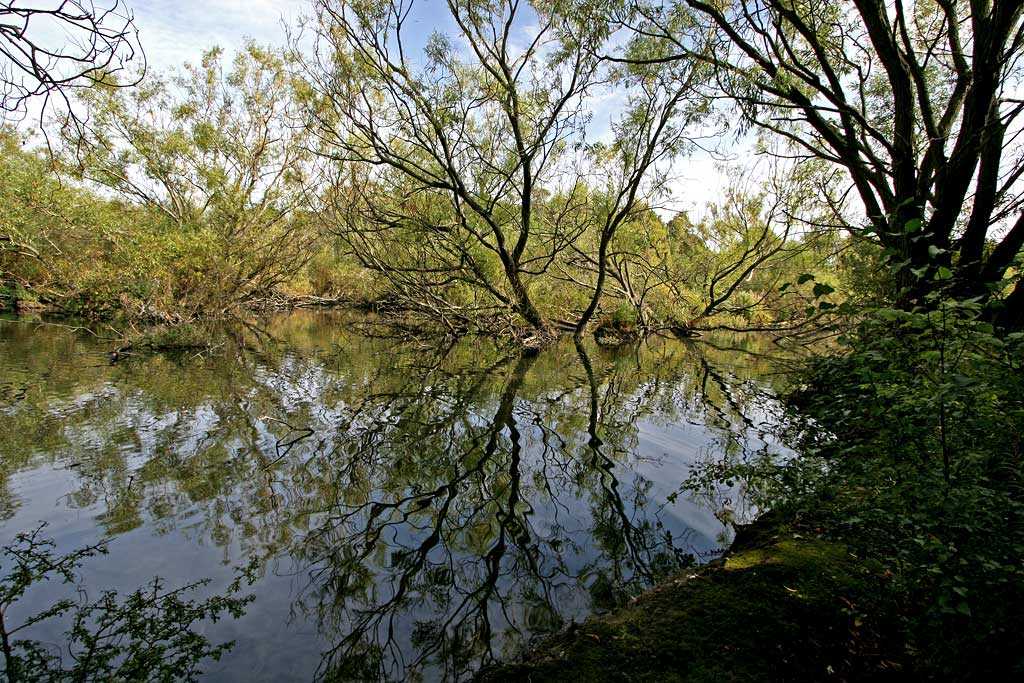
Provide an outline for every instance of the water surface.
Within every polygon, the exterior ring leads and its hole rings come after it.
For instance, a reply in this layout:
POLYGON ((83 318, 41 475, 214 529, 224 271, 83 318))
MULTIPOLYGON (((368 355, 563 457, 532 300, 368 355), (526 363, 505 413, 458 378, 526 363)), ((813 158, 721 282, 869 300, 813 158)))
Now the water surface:
MULTIPOLYGON (((729 539, 728 517, 744 513, 741 485, 721 486, 710 496, 673 496, 694 465, 781 448, 771 437, 776 407, 766 374, 775 368, 753 355, 758 340, 747 338, 689 342, 658 337, 627 349, 576 348, 569 341, 528 356, 488 340, 470 339, 453 344, 394 337, 367 319, 338 314, 298 312, 214 331, 215 352, 145 353, 109 361, 110 342, 57 326, 0 320, 0 541, 43 523, 63 551, 110 538, 110 554, 90 560, 84 568, 89 592, 107 589, 132 590, 159 574, 172 586, 211 577, 210 592, 224 589, 237 565, 256 557, 260 572, 246 616, 203 626, 213 641, 236 640, 233 652, 205 668, 208 681, 466 680, 482 666, 514 656, 535 639, 621 603, 670 573, 714 557, 729 539)), ((44 587, 30 596, 40 610, 56 589, 44 587)), ((59 643, 60 629, 35 634, 59 643)))

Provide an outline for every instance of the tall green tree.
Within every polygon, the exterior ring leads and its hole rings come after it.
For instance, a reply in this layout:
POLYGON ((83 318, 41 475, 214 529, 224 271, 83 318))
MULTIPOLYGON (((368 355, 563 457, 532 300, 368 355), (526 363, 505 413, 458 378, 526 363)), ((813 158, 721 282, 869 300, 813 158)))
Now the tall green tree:
POLYGON ((186 250, 178 257, 190 261, 192 284, 210 295, 195 304, 206 313, 220 313, 267 293, 290 278, 311 258, 319 230, 309 197, 317 176, 312 158, 303 145, 304 133, 298 124, 296 92, 302 87, 290 73, 283 55, 249 42, 227 66, 221 49, 208 50, 199 65, 190 65, 174 77, 151 77, 136 88, 125 90, 102 87, 83 92, 80 100, 89 112, 88 120, 63 127, 63 157, 86 180, 114 191, 127 200, 148 208, 161 217, 186 250))
MULTIPOLYGON (((634 54, 628 58, 641 63, 669 63, 694 59, 708 62, 716 74, 706 85, 708 97, 727 97, 737 106, 745 127, 790 144, 785 154, 797 162, 823 161, 844 171, 846 182, 828 187, 834 193, 828 199, 850 229, 870 232, 888 251, 908 290, 907 302, 915 300, 941 282, 954 281, 962 295, 978 295, 1007 278, 1024 243, 1024 214, 1021 210, 1023 151, 1015 141, 1024 108, 1016 89, 1020 79, 1024 4, 1016 0, 995 0, 991 2, 846 0, 832 3, 785 0, 730 1, 681 0, 668 6, 648 5, 632 27, 658 46, 655 54, 634 54), (860 201, 844 201, 851 192, 860 201)), ((1007 298, 1008 322, 1023 323, 1024 287, 1017 286, 1007 298)))
MULTIPOLYGON (((597 223, 597 250, 593 258, 584 254, 585 259, 596 265, 596 276, 589 302, 576 324, 575 337, 579 341, 599 305, 609 272, 612 244, 620 228, 648 210, 650 200, 665 189, 664 165, 659 166, 659 162, 674 159, 688 145, 688 126, 704 118, 707 112, 706 100, 698 96, 693 83, 705 75, 701 63, 691 60, 658 67, 640 63, 624 65, 611 73, 613 85, 626 96, 625 111, 613 125, 614 139, 609 145, 596 145, 591 151, 591 161, 596 172, 593 182, 602 190, 594 196, 601 199, 592 212, 597 223)), ((627 281, 619 277, 625 293, 631 291, 627 281)), ((642 315, 643 305, 636 308, 642 315)))
POLYGON ((584 98, 596 85, 600 62, 593 48, 603 39, 602 25, 586 21, 582 14, 567 13, 558 3, 485 2, 478 0, 453 0, 446 5, 456 35, 433 34, 420 54, 408 44, 416 29, 407 22, 410 5, 402 2, 342 2, 323 0, 317 3, 317 51, 310 70, 318 93, 313 130, 327 154, 354 167, 351 173, 364 179, 344 209, 349 218, 343 228, 358 238, 371 231, 406 230, 411 238, 436 245, 439 259, 421 264, 377 264, 383 270, 395 267, 436 273, 442 281, 461 280, 485 292, 544 335, 550 328, 530 293, 529 278, 545 273, 554 256, 572 236, 555 220, 542 225, 535 210, 539 192, 564 172, 570 146, 582 133, 586 120, 584 98), (491 259, 498 263, 499 280, 487 276, 491 259), (382 193, 393 201, 379 201, 382 193))
POLYGON ((460 315, 468 306, 452 300, 441 288, 461 283, 493 308, 508 310, 546 338, 553 324, 531 289, 586 231, 596 231, 594 267, 574 282, 586 288, 586 302, 570 323, 580 336, 598 309, 606 277, 608 248, 617 230, 660 185, 654 167, 681 149, 680 112, 689 105, 691 69, 681 64, 669 70, 626 65, 613 70, 603 54, 616 27, 604 5, 551 2, 452 0, 446 4, 453 34, 432 34, 421 53, 409 40, 415 31, 409 20, 412 4, 322 1, 317 4, 317 50, 310 66, 316 95, 310 102, 321 152, 339 163, 339 230, 363 264, 388 276, 413 305, 447 315, 460 315), (598 94, 622 94, 625 109, 612 127, 611 142, 593 146, 588 139, 589 110, 598 94))

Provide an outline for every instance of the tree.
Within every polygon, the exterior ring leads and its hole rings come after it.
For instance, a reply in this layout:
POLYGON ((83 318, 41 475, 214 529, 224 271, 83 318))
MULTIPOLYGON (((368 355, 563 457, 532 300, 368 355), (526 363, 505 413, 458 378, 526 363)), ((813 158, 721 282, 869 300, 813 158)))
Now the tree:
POLYGON ((797 250, 786 242, 793 227, 780 219, 778 201, 741 184, 726 189, 722 202, 708 206, 711 214, 695 228, 707 249, 703 251, 703 258, 693 251, 689 253, 684 267, 690 278, 672 284, 675 293, 694 315, 686 327, 692 327, 704 319, 721 312, 733 314, 749 313, 763 305, 768 297, 775 293, 781 283, 770 275, 760 287, 750 288, 755 275, 772 267, 773 262, 784 259, 789 251, 797 250), (751 291, 747 299, 737 302, 736 293, 747 290, 751 291))
MULTIPOLYGON (((868 232, 887 249, 908 290, 904 303, 912 303, 936 286, 953 284, 960 295, 983 295, 1008 277, 1024 242, 1023 150, 1017 142, 1024 104, 1016 92, 1024 46, 1023 3, 1016 0, 986 2, 849 0, 833 3, 792 0, 727 1, 682 0, 667 8, 647 6, 633 27, 658 45, 656 55, 634 54, 627 58, 644 64, 696 59, 712 65, 716 77, 706 84, 708 97, 727 97, 738 107, 744 124, 767 137, 784 139, 790 144, 786 156, 796 164, 821 161, 843 170, 847 181, 825 198, 851 230, 868 232), (854 192, 865 216, 858 220, 845 198, 854 192)), ((1017 286, 1006 301, 1008 311, 1024 311, 1024 287, 1017 286)))
POLYGON ((134 240, 123 239, 126 227, 141 224, 140 211, 62 181, 54 172, 49 153, 27 147, 27 136, 10 127, 0 127, 0 290, 16 300, 30 298, 69 313, 82 314, 106 312, 119 305, 118 296, 142 275, 151 276, 132 256, 134 240))
POLYGON ((303 147, 304 134, 293 117, 297 116, 296 91, 301 85, 289 74, 283 56, 249 42, 227 69, 220 49, 208 50, 199 66, 188 66, 183 74, 171 79, 152 77, 136 88, 124 91, 100 86, 81 94, 81 102, 88 108, 90 120, 63 127, 64 159, 82 178, 115 191, 126 200, 150 209, 167 223, 183 269, 182 276, 192 279, 179 294, 206 297, 193 303, 204 313, 219 313, 268 293, 298 271, 315 254, 311 247, 318 236, 318 224, 310 203, 310 187, 318 178, 311 156, 303 147))
MULTIPOLYGON (((665 226, 650 207, 643 203, 637 205, 630 216, 619 226, 604 255, 606 280, 602 290, 602 301, 625 302, 631 313, 626 317, 621 306, 616 306, 610 317, 606 315, 601 324, 609 323, 613 326, 632 328, 634 321, 636 332, 651 331, 657 317, 651 309, 652 295, 664 288, 665 282, 659 277, 658 266, 664 257, 666 249, 665 226)), ((598 291, 591 281, 599 278, 601 251, 599 245, 604 233, 600 225, 588 232, 588 237, 573 246, 573 256, 559 270, 559 278, 582 288, 593 297, 598 291)), ((610 199, 599 194, 591 203, 598 204, 610 199)))
POLYGON ((570 3, 458 0, 447 3, 456 35, 432 35, 420 56, 408 46, 410 3, 318 2, 317 55, 309 71, 315 74, 314 129, 324 152, 343 166, 337 207, 341 233, 363 265, 387 275, 407 305, 455 318, 490 308, 510 311, 545 337, 550 337, 550 314, 540 309, 530 288, 551 275, 552 266, 589 230, 597 235, 585 274, 570 281, 586 290, 586 303, 575 321, 559 321, 582 335, 599 306, 606 278, 608 250, 616 232, 660 188, 656 165, 682 150, 684 122, 697 115, 690 83, 700 65, 678 64, 667 70, 627 64, 613 70, 601 53, 613 39, 607 6, 570 3), (607 144, 590 144, 587 109, 598 92, 622 97, 624 105, 607 144), (456 284, 472 291, 463 301, 451 296, 456 284))
MULTIPOLYGON (((602 203, 597 210, 599 239, 596 258, 584 257, 596 265, 597 275, 590 301, 577 322, 574 337, 579 341, 599 304, 609 268, 609 249, 620 227, 648 210, 648 199, 656 194, 665 181, 655 173, 659 160, 673 157, 687 142, 687 125, 702 117, 706 109, 704 100, 694 97, 693 82, 703 75, 702 63, 692 61, 656 68, 643 64, 630 64, 614 81, 628 96, 625 112, 613 127, 616 139, 606 148, 599 145, 595 152, 595 165, 603 182, 602 203), (647 192, 642 192, 646 179, 650 185, 647 192)), ((636 309, 642 318, 642 305, 636 309)))
POLYGON ((69 105, 68 91, 100 83, 111 84, 113 75, 126 70, 136 58, 144 64, 144 57, 130 11, 118 0, 108 8, 99 8, 90 0, 61 0, 45 6, 26 6, 14 0, 4 0, 0 5, 0 110, 2 118, 24 116, 27 102, 40 96, 45 105, 54 94, 63 99, 64 105, 69 105), (63 45, 53 44, 53 36, 64 37, 63 45))
MULTIPOLYGON (((317 50, 310 71, 318 96, 313 132, 329 156, 354 168, 350 172, 362 180, 350 187, 351 199, 342 210, 343 228, 357 246, 371 233, 405 231, 407 240, 430 251, 427 261, 393 263, 360 254, 373 267, 395 274, 429 274, 431 283, 463 282, 491 297, 546 337, 550 328, 530 294, 529 279, 544 273, 556 255, 573 236, 566 225, 538 220, 536 205, 539 192, 565 172, 566 151, 581 134, 586 119, 583 98, 596 84, 600 63, 592 48, 603 38, 601 23, 588 22, 582 12, 565 13, 558 4, 451 0, 447 7, 458 37, 433 34, 420 57, 409 50, 408 4, 398 3, 319 1, 317 5, 317 50), (489 276, 491 259, 497 260, 498 281, 489 276)), ((575 193, 563 193, 571 203, 575 193)))

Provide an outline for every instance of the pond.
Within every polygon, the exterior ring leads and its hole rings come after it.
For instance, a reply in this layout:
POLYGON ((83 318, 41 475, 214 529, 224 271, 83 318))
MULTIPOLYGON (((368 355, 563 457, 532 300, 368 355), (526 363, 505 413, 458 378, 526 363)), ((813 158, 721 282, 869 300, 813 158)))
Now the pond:
MULTIPOLYGON (((0 541, 47 522, 46 534, 65 552, 109 537, 110 554, 87 560, 83 570, 90 595, 105 589, 132 591, 159 574, 171 587, 209 577, 208 593, 224 589, 240 563, 257 561, 256 598, 242 618, 202 625, 210 639, 237 641, 229 655, 204 667, 204 681, 403 680, 462 681, 490 663, 513 657, 537 639, 622 603, 674 571, 714 558, 729 541, 729 518, 749 515, 739 481, 701 496, 675 494, 696 465, 785 448, 772 436, 779 410, 770 385, 775 367, 756 353, 763 341, 747 336, 690 342, 657 336, 629 349, 577 348, 569 340, 526 356, 491 340, 471 338, 450 344, 388 334, 370 319, 349 314, 299 311, 216 331, 213 352, 138 353, 110 362, 111 343, 82 330, 24 321, 0 321, 0 541)), ((29 595, 39 610, 58 593, 45 585, 29 595)), ((61 630, 53 625, 40 639, 59 643, 61 630)))

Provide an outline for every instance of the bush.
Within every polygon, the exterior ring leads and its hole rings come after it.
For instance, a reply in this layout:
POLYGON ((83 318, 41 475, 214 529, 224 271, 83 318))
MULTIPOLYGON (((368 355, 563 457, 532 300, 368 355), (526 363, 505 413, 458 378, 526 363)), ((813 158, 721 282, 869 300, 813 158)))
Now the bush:
POLYGON ((801 414, 803 460, 799 465, 828 473, 813 492, 781 503, 825 521, 832 533, 848 541, 859 555, 881 558, 890 574, 889 618, 897 624, 921 673, 950 678, 983 679, 990 675, 1024 671, 1019 624, 1024 622, 1024 467, 1021 462, 1024 427, 1024 334, 996 335, 976 302, 933 301, 931 308, 912 311, 875 310, 844 343, 845 352, 815 361, 802 377, 802 386, 789 397, 801 414))

